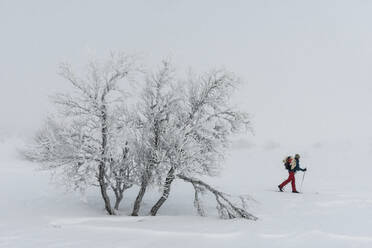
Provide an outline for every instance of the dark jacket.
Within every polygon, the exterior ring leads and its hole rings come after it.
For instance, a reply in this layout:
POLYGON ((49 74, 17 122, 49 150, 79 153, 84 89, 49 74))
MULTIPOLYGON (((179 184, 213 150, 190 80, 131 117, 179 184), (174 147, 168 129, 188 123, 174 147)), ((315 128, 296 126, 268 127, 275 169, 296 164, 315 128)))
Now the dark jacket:
POLYGON ((295 158, 296 166, 295 165, 294 169, 290 169, 289 167, 288 171, 293 172, 300 171, 298 170, 302 171, 306 171, 306 170, 301 168, 300 166, 299 159, 297 158, 295 158))

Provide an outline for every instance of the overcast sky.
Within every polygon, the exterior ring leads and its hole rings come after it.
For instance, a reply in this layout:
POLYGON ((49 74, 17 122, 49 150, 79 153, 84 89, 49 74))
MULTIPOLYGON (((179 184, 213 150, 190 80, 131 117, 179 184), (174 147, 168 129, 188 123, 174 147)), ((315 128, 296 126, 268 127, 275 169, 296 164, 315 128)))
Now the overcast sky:
POLYGON ((181 70, 191 66, 198 70, 223 66, 241 76, 246 83, 237 96, 237 103, 254 115, 255 140, 283 140, 285 136, 289 142, 317 141, 343 137, 347 139, 371 136, 372 116, 372 1, 363 0, 338 1, 315 0, 301 1, 297 0, 215 1, 178 1, 174 0, 140 1, 66 1, 34 1, 0 0, 0 132, 8 134, 29 133, 37 127, 48 109, 49 95, 56 91, 66 88, 66 83, 56 73, 59 61, 68 61, 77 65, 84 63, 91 55, 104 56, 110 50, 120 50, 130 53, 141 53, 149 64, 158 62, 165 57, 171 57, 181 70))

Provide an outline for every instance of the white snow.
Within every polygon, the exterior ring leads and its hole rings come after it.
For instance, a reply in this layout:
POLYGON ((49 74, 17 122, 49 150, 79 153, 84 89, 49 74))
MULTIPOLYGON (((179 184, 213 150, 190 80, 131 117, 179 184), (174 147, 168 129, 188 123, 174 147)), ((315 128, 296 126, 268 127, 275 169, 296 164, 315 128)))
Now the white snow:
MULTIPOLYGON (((4 140, 0 145, 0 247, 77 247, 81 248, 108 247, 277 247, 312 247, 372 247, 372 184, 370 180, 372 169, 369 162, 372 158, 372 151, 368 141, 346 141, 320 142, 315 145, 306 145, 302 147, 280 144, 276 142, 243 146, 235 145, 226 162, 225 170, 220 177, 208 181, 226 191, 238 194, 250 194, 256 201, 251 203, 251 211, 260 218, 257 222, 237 219, 233 220, 220 220, 216 216, 212 199, 205 199, 209 214, 208 218, 196 216, 192 203, 193 192, 191 187, 181 181, 173 186, 169 199, 156 217, 143 216, 139 217, 126 216, 132 207, 128 202, 122 206, 122 216, 112 217, 105 214, 97 189, 90 190, 83 199, 79 194, 66 192, 50 183, 50 176, 48 172, 38 170, 36 165, 23 161, 17 154, 17 149, 22 143, 18 140, 4 140), (277 185, 288 176, 281 163, 285 155, 298 152, 302 154, 302 166, 308 168, 302 190, 304 194, 292 194, 288 185, 285 193, 275 192, 277 185)), ((146 213, 160 193, 153 190, 146 198, 142 213, 146 213)), ((137 189, 132 189, 125 195, 126 199, 133 199, 137 189)), ((296 175, 298 188, 302 178, 302 172, 296 175)), ((249 144, 247 142, 239 141, 238 144, 249 144)))

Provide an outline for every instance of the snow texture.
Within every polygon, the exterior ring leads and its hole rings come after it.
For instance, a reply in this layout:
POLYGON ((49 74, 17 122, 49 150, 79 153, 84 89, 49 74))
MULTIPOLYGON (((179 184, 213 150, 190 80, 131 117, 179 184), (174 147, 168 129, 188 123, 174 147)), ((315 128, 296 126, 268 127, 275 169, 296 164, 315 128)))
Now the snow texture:
MULTIPOLYGON (((372 202, 370 177, 372 170, 368 163, 372 157, 368 142, 352 142, 346 141, 322 142, 314 146, 298 147, 296 151, 302 154, 301 166, 308 168, 302 190, 304 194, 292 194, 288 186, 285 193, 276 192, 276 187, 287 175, 280 160, 288 153, 290 147, 270 146, 259 144, 245 148, 232 150, 225 164, 225 170, 221 177, 210 179, 208 182, 238 194, 251 194, 256 201, 249 209, 259 218, 258 222, 241 219, 225 220, 218 219, 214 213, 213 199, 205 200, 204 204, 210 216, 200 218, 193 207, 193 190, 191 185, 179 181, 163 207, 159 211, 159 216, 129 217, 131 206, 126 202, 122 205, 121 216, 106 216, 98 190, 91 190, 83 196, 67 193, 51 184, 46 172, 37 170, 34 164, 23 161, 17 154, 17 149, 23 145, 20 140, 4 140, 0 145, 1 168, 0 179, 2 186, 0 190, 0 247, 90 247, 233 247, 372 247, 372 241, 372 202)), ((142 212, 146 213, 161 193, 153 190, 145 198, 142 212)), ((138 188, 129 190, 123 200, 134 198, 138 188)), ((299 173, 296 176, 298 187, 303 174, 299 173)))

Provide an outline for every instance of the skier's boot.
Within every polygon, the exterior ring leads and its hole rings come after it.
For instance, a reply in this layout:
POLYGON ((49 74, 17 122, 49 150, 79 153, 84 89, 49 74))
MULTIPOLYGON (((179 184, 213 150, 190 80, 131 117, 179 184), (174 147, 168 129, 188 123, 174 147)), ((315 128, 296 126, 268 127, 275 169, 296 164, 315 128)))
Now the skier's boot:
POLYGON ((278 188, 280 192, 283 192, 282 186, 281 188, 279 184, 278 187, 278 188))
POLYGON ((301 193, 296 190, 293 190, 295 191, 292 191, 292 193, 301 193))

